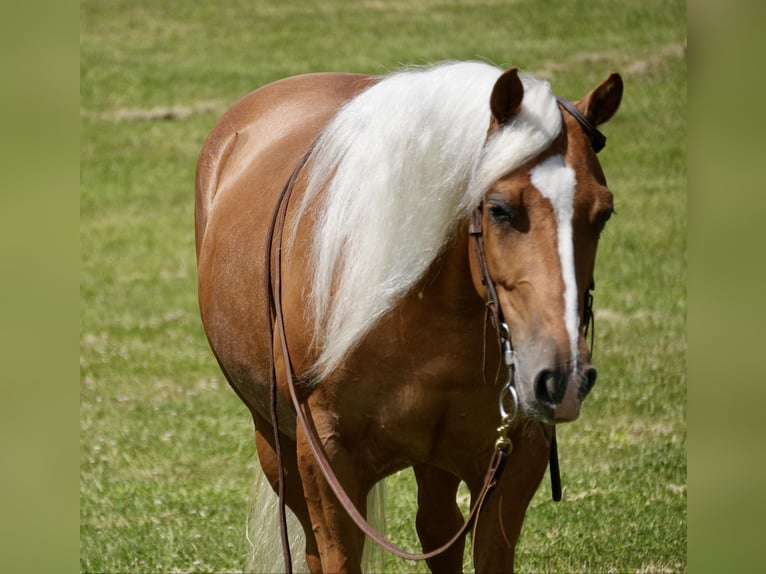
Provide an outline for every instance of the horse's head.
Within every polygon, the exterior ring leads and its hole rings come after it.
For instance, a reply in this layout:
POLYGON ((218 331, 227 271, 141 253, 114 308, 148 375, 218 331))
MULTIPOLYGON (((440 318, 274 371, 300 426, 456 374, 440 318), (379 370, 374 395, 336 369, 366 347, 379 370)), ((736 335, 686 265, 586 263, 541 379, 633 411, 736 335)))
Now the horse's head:
MULTIPOLYGON (((586 298, 593 283, 595 258, 599 236, 614 209, 613 200, 592 144, 582 124, 596 126, 609 120, 618 108, 623 93, 620 75, 613 75, 574 104, 586 121, 576 119, 572 112, 548 103, 548 109, 561 116, 560 133, 551 135, 551 143, 542 152, 493 182, 483 197, 481 213, 486 266, 497 293, 500 308, 508 325, 515 354, 515 382, 522 410, 527 416, 551 423, 576 420, 583 401, 595 383, 597 374, 583 332, 587 314, 586 298)), ((524 86, 515 68, 500 76, 494 87, 490 102, 492 118, 488 136, 488 146, 496 133, 516 121, 523 123, 524 86)), ((474 283, 482 295, 487 295, 479 263, 472 251, 472 270, 474 283)))

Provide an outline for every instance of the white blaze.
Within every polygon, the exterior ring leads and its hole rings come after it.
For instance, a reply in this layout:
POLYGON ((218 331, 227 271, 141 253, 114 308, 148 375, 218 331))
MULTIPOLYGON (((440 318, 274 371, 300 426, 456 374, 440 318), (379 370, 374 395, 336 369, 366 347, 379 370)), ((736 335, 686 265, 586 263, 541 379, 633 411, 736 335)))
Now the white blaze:
POLYGON ((531 170, 531 182, 545 198, 549 199, 553 206, 557 224, 557 243, 564 284, 565 324, 569 336, 572 362, 576 364, 578 358, 577 347, 579 320, 578 292, 575 273, 572 224, 574 208, 573 203, 576 179, 574 171, 566 163, 562 155, 556 155, 549 158, 531 170))

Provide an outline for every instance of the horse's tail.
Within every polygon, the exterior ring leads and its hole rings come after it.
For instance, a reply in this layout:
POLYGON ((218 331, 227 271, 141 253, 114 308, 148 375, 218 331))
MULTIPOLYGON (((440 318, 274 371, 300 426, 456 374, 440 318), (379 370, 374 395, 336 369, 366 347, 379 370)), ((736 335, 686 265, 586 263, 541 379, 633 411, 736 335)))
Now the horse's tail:
MULTIPOLYGON (((284 561, 281 549, 278 498, 262 470, 260 464, 256 464, 254 485, 249 506, 247 533, 250 549, 245 571, 255 573, 275 573, 284 571, 284 561)), ((302 528, 297 518, 288 508, 287 513, 290 548, 295 572, 308 572, 305 560, 305 540, 302 528)))
MULTIPOLYGON (((247 535, 251 546, 245 571, 256 573, 284 571, 284 562, 281 550, 280 531, 278 520, 278 498, 258 464, 256 464, 256 474, 253 491, 249 507, 247 535)), ((288 507, 287 512, 291 554, 295 572, 309 572, 305 560, 305 539, 303 530, 298 520, 288 507)), ((369 522, 379 531, 385 531, 384 496, 385 492, 384 481, 380 481, 372 490, 368 496, 367 505, 367 514, 369 522)), ((363 572, 384 572, 384 554, 381 548, 370 541, 365 539, 363 562, 363 572)))

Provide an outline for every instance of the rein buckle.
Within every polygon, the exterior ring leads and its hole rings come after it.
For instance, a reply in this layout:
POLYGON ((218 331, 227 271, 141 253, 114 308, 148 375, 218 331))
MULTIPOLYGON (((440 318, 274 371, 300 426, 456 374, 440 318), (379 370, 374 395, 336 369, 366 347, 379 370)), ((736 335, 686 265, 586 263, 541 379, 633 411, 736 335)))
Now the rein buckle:
POLYGON ((510 377, 508 382, 501 391, 499 397, 499 410, 501 418, 501 424, 497 429, 498 437, 495 443, 495 452, 502 451, 507 454, 512 450, 512 442, 507 436, 512 426, 518 411, 518 398, 516 390, 512 385, 512 380, 510 377), (506 396, 510 397, 512 404, 512 410, 509 412, 506 408, 506 396))

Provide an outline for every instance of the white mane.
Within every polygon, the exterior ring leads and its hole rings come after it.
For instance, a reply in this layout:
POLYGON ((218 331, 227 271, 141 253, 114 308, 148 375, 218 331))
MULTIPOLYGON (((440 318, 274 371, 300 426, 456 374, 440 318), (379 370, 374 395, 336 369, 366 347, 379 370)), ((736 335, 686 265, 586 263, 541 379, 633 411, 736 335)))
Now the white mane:
POLYGON ((492 89, 502 70, 483 63, 447 63, 392 74, 346 103, 324 130, 312 155, 309 183, 300 210, 301 214, 325 187, 319 206, 313 246, 313 289, 308 297, 313 311, 315 339, 320 351, 314 372, 320 379, 333 371, 377 321, 415 285, 449 241, 458 224, 475 208, 493 183, 545 149, 561 131, 561 115, 548 83, 522 76, 525 91, 520 114, 486 141, 490 118, 489 100, 492 89))

